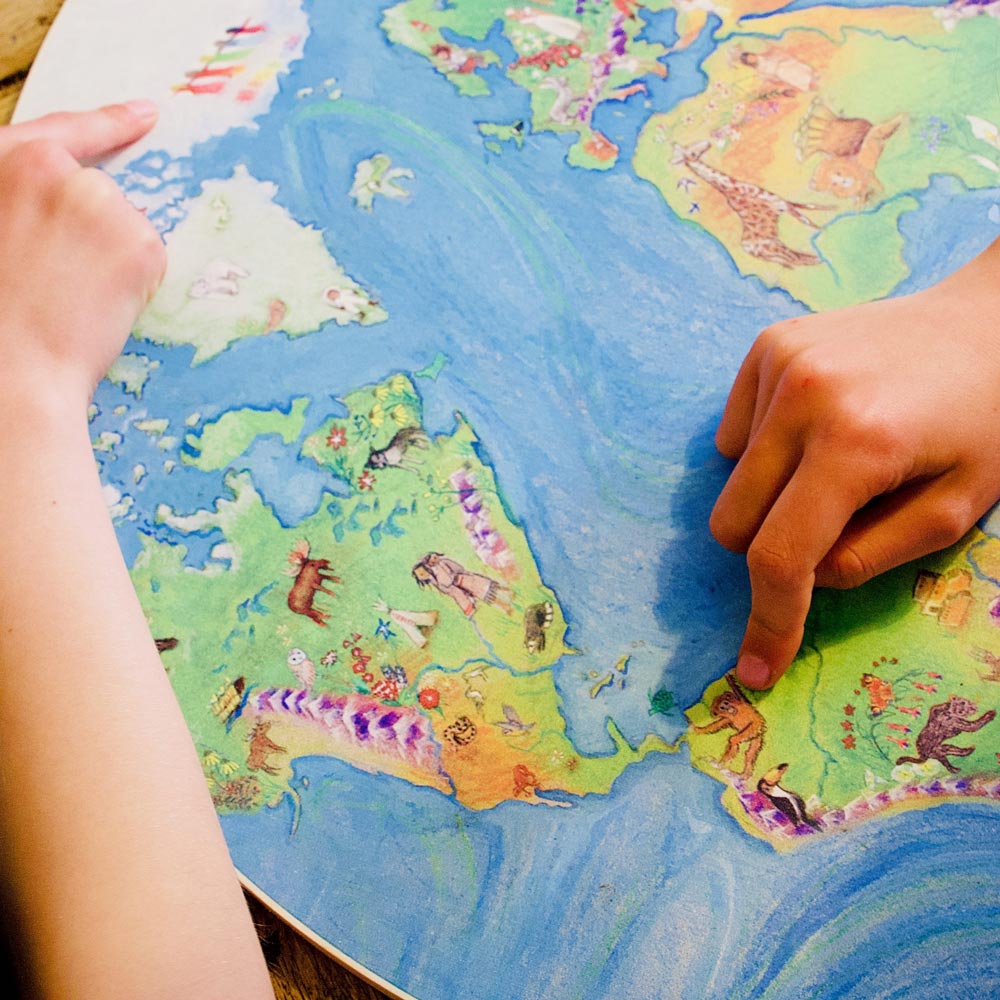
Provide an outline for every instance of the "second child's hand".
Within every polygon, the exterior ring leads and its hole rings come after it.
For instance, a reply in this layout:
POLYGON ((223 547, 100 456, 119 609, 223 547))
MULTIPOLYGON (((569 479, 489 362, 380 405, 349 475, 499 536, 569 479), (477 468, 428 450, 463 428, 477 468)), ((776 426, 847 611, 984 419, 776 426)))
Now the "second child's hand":
POLYGON ((752 607, 737 661, 737 678, 749 688, 766 689, 781 677, 799 650, 814 587, 852 588, 893 567, 956 542, 1000 496, 1000 240, 944 281, 918 294, 782 322, 766 330, 753 345, 733 385, 715 440, 721 453, 738 461, 710 516, 711 533, 728 549, 746 553, 752 593, 752 607))

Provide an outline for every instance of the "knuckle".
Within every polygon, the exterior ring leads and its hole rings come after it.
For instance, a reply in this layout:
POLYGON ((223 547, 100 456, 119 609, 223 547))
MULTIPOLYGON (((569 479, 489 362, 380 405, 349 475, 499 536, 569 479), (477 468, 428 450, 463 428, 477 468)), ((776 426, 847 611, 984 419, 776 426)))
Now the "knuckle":
POLYGON ((757 341, 762 349, 782 351, 792 349, 797 341, 802 324, 802 318, 796 317, 774 322, 763 329, 757 337, 757 341))
POLYGON ((877 575, 880 571, 873 561, 857 548, 848 544, 844 544, 831 553, 823 566, 823 584, 836 589, 852 589, 868 581, 877 575))
POLYGON ((934 507, 927 526, 927 534, 934 543, 936 548, 944 548, 960 540, 975 521, 976 515, 969 500, 961 496, 953 496, 939 501, 934 507))
POLYGON ((802 569, 791 548, 771 539, 762 539, 759 535, 747 549, 747 563, 751 579, 765 581, 772 587, 791 589, 798 586, 803 576, 802 569))
POLYGON ((827 420, 838 418, 842 411, 846 416, 849 412, 838 384, 838 375, 835 364, 824 352, 807 349, 790 348, 779 364, 780 374, 775 389, 775 396, 780 405, 813 418, 821 414, 827 420))
POLYGON ((822 427, 816 429, 816 442, 824 453, 839 456, 839 461, 851 470, 851 477, 867 498, 891 492, 899 487, 909 476, 912 465, 912 443, 907 440, 896 423, 883 414, 845 400, 835 400, 828 410, 828 418, 822 427))
POLYGON ((15 173, 22 173, 27 177, 35 181, 44 181, 62 178, 66 173, 68 165, 75 162, 60 144, 50 139, 38 138, 21 143, 8 154, 7 160, 15 173))
POLYGON ((885 415, 870 407, 857 406, 853 401, 846 399, 839 401, 831 421, 831 432, 840 442, 876 462, 881 462, 902 455, 905 450, 905 443, 897 426, 885 415))
POLYGON ((95 232, 104 229, 112 213, 115 198, 120 196, 117 186, 111 178, 96 168, 80 168, 68 176, 61 189, 60 208, 71 218, 75 218, 78 225, 86 227, 90 231, 95 232))
POLYGON ((745 552, 747 547, 744 534, 733 521, 727 508, 721 505, 716 505, 709 516, 709 529, 712 536, 720 545, 732 552, 745 552))

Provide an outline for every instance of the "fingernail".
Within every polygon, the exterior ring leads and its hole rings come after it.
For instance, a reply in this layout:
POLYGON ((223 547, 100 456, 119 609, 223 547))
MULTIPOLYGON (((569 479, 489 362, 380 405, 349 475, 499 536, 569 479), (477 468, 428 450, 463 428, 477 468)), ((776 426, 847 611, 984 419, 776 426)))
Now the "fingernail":
POLYGON ((141 120, 152 118, 158 116, 158 107, 154 102, 144 99, 136 99, 125 102, 124 106, 129 110, 132 115, 141 120))
POLYGON ((751 688, 756 689, 767 687, 770 682, 770 668, 764 660, 751 654, 745 654, 739 657, 736 668, 737 677, 740 682, 751 688))

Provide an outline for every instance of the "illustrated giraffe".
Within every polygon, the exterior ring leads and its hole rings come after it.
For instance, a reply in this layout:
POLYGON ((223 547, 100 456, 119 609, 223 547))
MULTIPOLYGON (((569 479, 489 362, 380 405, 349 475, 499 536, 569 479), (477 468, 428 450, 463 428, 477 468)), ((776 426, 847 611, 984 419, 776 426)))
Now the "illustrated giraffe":
POLYGON ((795 251, 778 237, 779 215, 786 214, 813 230, 820 228, 802 212, 830 210, 831 206, 813 205, 791 202, 750 182, 742 181, 704 163, 701 158, 710 147, 708 140, 686 147, 675 144, 673 163, 683 165, 722 194, 730 208, 739 216, 742 224, 741 248, 749 255, 780 264, 786 268, 819 264, 821 259, 812 253, 795 251))

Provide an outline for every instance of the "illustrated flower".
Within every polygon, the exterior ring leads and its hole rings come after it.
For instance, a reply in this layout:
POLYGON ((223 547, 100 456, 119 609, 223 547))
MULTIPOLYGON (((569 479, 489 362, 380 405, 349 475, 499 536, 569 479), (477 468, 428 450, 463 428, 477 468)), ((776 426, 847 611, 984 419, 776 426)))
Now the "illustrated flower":
POLYGON ((380 427, 384 419, 384 412, 380 403, 376 402, 372 408, 368 416, 370 421, 373 426, 380 427))
POLYGON ((371 491, 376 481, 376 477, 368 470, 364 470, 358 480, 358 488, 363 491, 366 490, 371 491))
MULTIPOLYGON (((389 701, 394 701, 398 698, 399 692, 398 686, 394 681, 387 679, 383 679, 375 683, 371 688, 371 693, 376 697, 382 700, 389 701)), ((367 677, 371 677, 370 673, 367 677)))
POLYGON ((343 427, 333 426, 329 434, 326 439, 326 444, 335 451, 346 445, 347 441, 346 431, 343 427))
POLYGON ((381 669, 385 678, 393 682, 399 687, 405 687, 407 683, 407 679, 405 669, 399 665, 383 665, 381 669))
POLYGON ((338 654, 333 650, 329 650, 321 659, 321 665, 330 666, 336 663, 338 659, 338 654))
POLYGON ((398 404, 390 410, 390 415, 397 426, 401 427, 406 426, 410 423, 410 417, 405 407, 401 404, 398 404))
POLYGON ((842 742, 846 749, 852 750, 856 748, 856 742, 853 734, 842 738, 842 742))
POLYGON ((205 753, 203 758, 206 765, 214 767, 221 763, 221 757, 214 751, 210 750, 205 753))
POLYGON ((397 373, 391 377, 388 384, 393 393, 400 393, 406 391, 410 388, 410 383, 406 376, 397 373))
POLYGON ((234 761, 227 761, 220 765, 219 769, 223 774, 227 776, 232 774, 239 770, 239 764, 234 761))
POLYGON ((854 714, 855 710, 855 706, 851 704, 844 705, 844 714, 850 716, 854 714))
POLYGON ((431 709, 435 708, 439 705, 440 697, 439 692, 433 688, 425 688, 419 692, 418 698, 419 702, 424 708, 431 709))
POLYGON ((390 388, 388 384, 380 384, 374 389, 373 393, 377 400, 383 402, 387 399, 390 394, 390 388))

